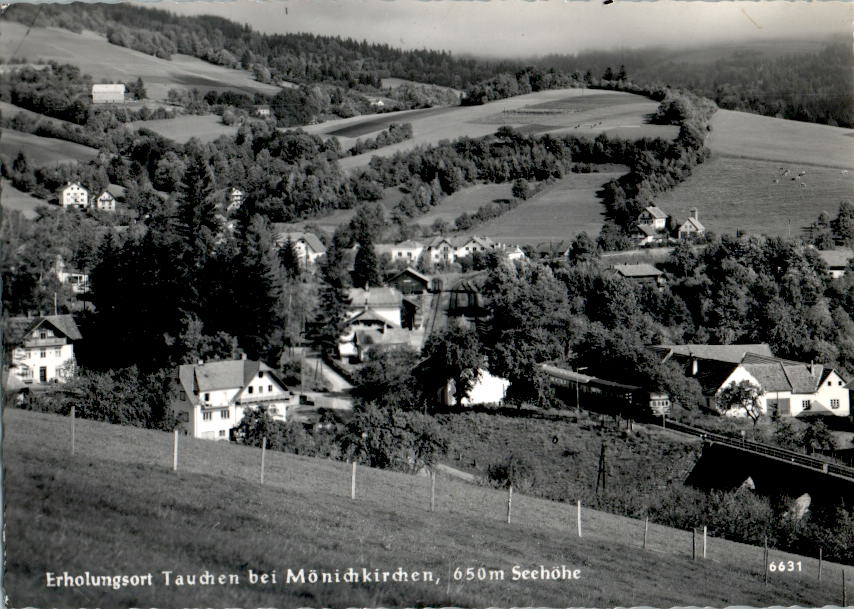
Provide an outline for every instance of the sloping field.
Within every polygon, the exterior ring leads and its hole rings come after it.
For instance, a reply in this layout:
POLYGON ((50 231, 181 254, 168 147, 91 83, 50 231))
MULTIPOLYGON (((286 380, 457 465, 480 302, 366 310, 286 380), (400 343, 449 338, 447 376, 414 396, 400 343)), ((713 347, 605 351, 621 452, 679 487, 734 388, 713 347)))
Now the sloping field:
POLYGON ((844 169, 854 169, 854 130, 775 118, 735 111, 718 110, 712 118, 712 131, 705 144, 717 155, 756 160, 765 160, 804 166, 817 166, 844 169))
POLYGON ((491 203, 497 199, 511 199, 512 184, 508 183, 498 184, 478 184, 464 188, 447 197, 437 206, 433 208, 427 213, 414 219, 415 223, 424 226, 429 226, 438 219, 442 219, 452 225, 457 217, 464 213, 475 213, 480 206, 491 203))
POLYGON ((203 115, 181 116, 176 118, 141 121, 134 121, 129 124, 135 129, 145 128, 181 144, 185 143, 193 137, 198 138, 203 143, 208 143, 223 135, 234 136, 238 129, 237 125, 224 125, 218 115, 203 115))
POLYGON ((107 42, 105 38, 92 32, 77 33, 57 28, 32 28, 27 35, 26 25, 2 20, 0 24, 0 56, 9 57, 13 55, 26 57, 32 61, 37 59, 52 60, 62 63, 71 63, 80 67, 82 72, 91 75, 95 82, 108 81, 128 82, 139 77, 143 78, 149 98, 164 100, 170 88, 198 88, 202 90, 234 90, 248 93, 261 92, 267 94, 275 94, 279 88, 255 81, 248 72, 217 66, 189 56, 175 54, 171 61, 158 58, 107 42))
POLYGON ((28 110, 4 101, 0 101, 0 110, 4 118, 10 118, 18 114, 22 114, 31 118, 41 121, 56 124, 66 123, 67 121, 51 117, 28 110))
POLYGON ((698 207, 700 220, 709 231, 734 234, 738 231, 771 235, 799 237, 802 229, 814 221, 823 210, 835 216, 841 200, 854 198, 854 172, 843 173, 844 170, 775 161, 762 161, 722 156, 716 156, 695 169, 693 174, 674 189, 659 196, 655 204, 682 221, 690 215, 691 208, 698 207), (798 178, 797 174, 803 171, 807 173, 798 178), (788 168, 789 176, 781 175, 788 168))
POLYGON ((172 434, 84 421, 76 422, 77 455, 69 455, 69 418, 8 409, 4 410, 7 562, 4 588, 13 606, 250 606, 558 606, 789 605, 818 606, 840 603, 840 565, 825 563, 823 584, 816 582, 817 561, 771 551, 771 560, 801 560, 801 573, 770 573, 767 588, 759 575, 762 549, 718 539, 709 540, 708 560, 690 560, 691 534, 651 524, 647 551, 640 549, 644 523, 588 510, 582 512, 582 539, 575 534, 576 511, 572 506, 514 495, 512 524, 506 524, 506 494, 438 476, 435 512, 429 511, 429 479, 358 467, 356 501, 350 500, 350 467, 345 463, 267 452, 265 485, 259 485, 260 450, 181 437, 178 473, 171 472, 172 434), (431 582, 346 583, 285 583, 287 570, 343 575, 348 568, 430 572, 431 582), (73 575, 152 575, 153 585, 133 588, 47 587, 46 573, 73 575), (513 580, 514 564, 526 569, 564 565, 579 570, 579 578, 567 581, 513 580), (176 586, 175 576, 201 573, 237 575, 237 583, 176 586), (277 573, 276 583, 249 583, 249 570, 277 573), (455 569, 473 567, 472 581, 453 580, 455 569), (162 571, 171 571, 172 585, 166 585, 162 571))
POLYGON ((444 139, 451 140, 461 136, 480 137, 493 133, 502 125, 512 126, 524 131, 540 133, 571 133, 594 137, 600 133, 613 133, 625 137, 659 136, 672 139, 678 133, 676 127, 647 124, 647 116, 655 112, 658 104, 641 96, 617 92, 605 92, 577 89, 559 89, 539 92, 496 101, 478 106, 461 106, 396 112, 375 116, 363 116, 331 121, 306 127, 307 132, 324 135, 334 135, 340 138, 361 136, 383 129, 389 122, 407 122, 413 125, 413 139, 340 161, 342 168, 349 169, 366 165, 373 155, 387 156, 422 145, 433 145, 444 139))
POLYGON ((47 205, 47 203, 15 188, 7 179, 1 179, 0 184, 2 187, 2 192, 0 192, 0 206, 8 210, 18 210, 27 218, 32 219, 36 217, 36 208, 47 205))
POLYGON ((603 222, 604 206, 596 194, 605 183, 622 175, 624 170, 586 174, 569 174, 512 210, 492 221, 477 227, 471 232, 505 242, 531 245, 551 240, 570 240, 583 231, 593 238, 598 234, 603 222))
POLYGON ((4 129, 0 141, 0 155, 13 159, 22 150, 28 158, 31 166, 36 166, 75 161, 88 161, 95 158, 98 153, 96 149, 86 146, 58 139, 39 136, 10 129, 4 129))

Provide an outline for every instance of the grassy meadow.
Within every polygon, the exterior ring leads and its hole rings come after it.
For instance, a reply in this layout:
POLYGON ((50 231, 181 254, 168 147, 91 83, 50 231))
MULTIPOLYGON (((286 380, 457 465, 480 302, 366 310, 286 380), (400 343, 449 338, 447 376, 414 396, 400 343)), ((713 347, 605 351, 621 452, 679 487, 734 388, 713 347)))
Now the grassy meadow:
POLYGON ((222 123, 221 117, 213 114, 208 115, 190 115, 169 119, 163 119, 131 122, 130 125, 135 129, 148 129, 178 143, 183 144, 195 137, 203 143, 207 143, 215 140, 222 135, 233 136, 237 133, 238 125, 229 126, 222 123))
POLYGON ((533 93, 487 103, 482 105, 436 108, 387 113, 380 116, 362 116, 325 122, 304 128, 310 133, 339 137, 345 147, 349 138, 360 137, 382 130, 389 122, 407 122, 413 125, 413 138, 393 145, 341 160, 342 169, 350 169, 365 166, 373 155, 387 156, 422 145, 434 145, 443 139, 452 140, 461 136, 481 137, 495 132, 500 126, 507 125, 531 133, 569 133, 594 137, 600 133, 613 133, 624 137, 637 138, 647 136, 675 137, 678 131, 676 127, 647 124, 647 117, 656 111, 657 103, 640 96, 628 93, 595 91, 579 89, 557 89, 533 93))
MULTIPOLYGON (((435 512, 429 512, 429 478, 361 468, 357 469, 357 501, 349 499, 350 468, 347 464, 267 452, 265 485, 259 484, 260 450, 181 437, 178 473, 171 471, 172 434, 77 420, 75 456, 70 455, 69 418, 4 409, 4 441, 7 560, 5 591, 14 606, 221 606, 435 606, 542 605, 546 606, 683 605, 820 605, 840 603, 839 566, 825 563, 823 583, 815 581, 815 560, 802 558, 802 573, 769 574, 769 585, 764 588, 760 572, 762 549, 711 538, 706 561, 690 560, 690 533, 650 525, 648 550, 641 550, 643 523, 590 510, 582 511, 583 538, 575 536, 575 507, 516 494, 513 499, 512 525, 506 523, 506 494, 439 476, 435 512), (344 570, 349 567, 433 572, 433 583, 282 584, 286 569, 344 570), (106 574, 154 574, 154 587, 113 590, 86 588, 46 588, 45 572, 106 574), (191 574, 204 571, 239 574, 237 585, 193 587, 164 586, 160 571, 191 574), (578 581, 511 581, 513 565, 530 567, 564 565, 581 570, 578 581), (504 572, 504 581, 452 581, 449 570, 480 566, 504 572), (247 571, 278 571, 279 584, 248 584, 247 571)), ((791 557, 772 551, 771 558, 780 561, 791 557)))
POLYGON ((45 201, 34 197, 17 189, 5 178, 0 181, 0 186, 2 186, 2 192, 0 192, 0 205, 6 210, 15 210, 19 211, 27 218, 32 219, 36 217, 36 208, 47 205, 45 201))
POLYGON ((455 219, 464 213, 474 214, 482 206, 500 199, 509 200, 512 196, 512 183, 499 183, 497 184, 478 184, 466 187, 445 198, 438 206, 431 208, 429 212, 414 219, 417 224, 424 226, 429 226, 437 220, 441 219, 453 226, 455 219))
POLYGON ((606 182, 620 176, 624 171, 613 170, 598 173, 582 174, 571 173, 524 202, 516 208, 491 221, 475 227, 472 232, 501 241, 523 244, 535 244, 551 240, 555 241, 571 239, 584 230, 593 238, 598 234, 603 222, 604 205, 596 194, 606 182))
POLYGON ((83 145, 54 138, 45 137, 10 129, 3 129, 2 137, 0 137, 0 155, 12 160, 21 150, 25 153, 31 166, 38 166, 79 161, 85 162, 96 158, 98 153, 96 149, 83 145))
POLYGON ((170 60, 162 59, 110 43, 103 37, 93 32, 85 31, 79 34, 64 29, 33 27, 28 34, 26 25, 3 20, 0 24, 0 57, 26 57, 30 62, 38 59, 69 63, 79 66, 82 72, 91 75, 95 82, 128 82, 139 77, 143 79, 149 97, 154 100, 164 100, 170 88, 187 89, 196 87, 202 90, 234 90, 251 94, 257 91, 267 94, 275 94, 279 88, 255 81, 249 72, 214 65, 193 57, 177 54, 170 60))
POLYGON ((683 220, 689 216, 691 208, 698 207, 700 220, 709 231, 734 234, 738 231, 797 238, 804 227, 813 222, 823 210, 836 216, 841 200, 854 198, 854 172, 844 173, 841 169, 784 162, 743 159, 720 155, 716 155, 698 167, 682 184, 658 197, 656 204, 667 212, 683 220), (792 180, 800 171, 807 171, 800 179, 792 180), (781 168, 788 169, 791 175, 782 176, 781 168))

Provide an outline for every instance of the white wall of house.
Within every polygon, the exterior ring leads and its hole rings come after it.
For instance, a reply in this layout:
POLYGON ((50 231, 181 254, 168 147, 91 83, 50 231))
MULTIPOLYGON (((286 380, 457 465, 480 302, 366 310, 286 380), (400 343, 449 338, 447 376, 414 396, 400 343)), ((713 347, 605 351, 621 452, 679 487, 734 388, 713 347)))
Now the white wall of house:
POLYGON ((96 200, 96 209, 104 211, 115 211, 116 205, 116 201, 114 197, 108 192, 103 192, 96 200))
POLYGON ((76 207, 82 209, 88 207, 89 193, 87 189, 79 184, 70 184, 59 190, 59 203, 64 207, 76 207))
POLYGON ((390 254, 392 261, 396 261, 403 260, 415 264, 424 250, 424 246, 416 247, 402 247, 392 246, 390 254))
POLYGON ((62 373, 69 364, 75 360, 73 347, 70 343, 58 345, 50 344, 52 338, 56 338, 54 333, 49 329, 39 329, 35 333, 35 337, 26 341, 29 345, 16 347, 12 353, 12 360, 15 365, 12 369, 22 382, 36 385, 67 380, 62 373), (41 330, 47 333, 46 339, 39 338, 41 330), (43 345, 32 344, 40 340, 45 340, 47 344, 43 345))
MULTIPOLYGON (((716 408, 714 401, 727 386, 737 384, 743 381, 747 381, 754 385, 761 386, 757 379, 750 374, 747 370, 739 365, 722 384, 713 398, 707 398, 707 405, 713 408, 716 408)), ((770 394, 764 393, 758 400, 760 409, 763 413, 767 413, 767 399, 770 394)), ((726 416, 747 417, 747 412, 740 408, 730 410, 725 413, 726 416)), ((779 397, 779 399, 784 399, 790 396, 790 392, 771 392, 772 399, 779 397)))

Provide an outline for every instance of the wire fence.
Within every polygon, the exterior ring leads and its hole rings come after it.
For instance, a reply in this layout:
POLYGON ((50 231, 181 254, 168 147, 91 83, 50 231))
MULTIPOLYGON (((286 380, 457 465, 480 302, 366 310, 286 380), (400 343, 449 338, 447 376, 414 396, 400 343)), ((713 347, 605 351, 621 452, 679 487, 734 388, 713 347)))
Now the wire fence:
POLYGON ((581 502, 561 503, 524 495, 511 487, 499 490, 462 481, 450 474, 435 470, 415 475, 369 468, 356 463, 306 457, 268 450, 264 441, 261 448, 196 439, 181 434, 119 426, 90 421, 80 426, 73 407, 68 418, 41 415, 52 424, 66 429, 55 429, 55 437, 66 437, 71 454, 87 458, 102 458, 172 469, 177 475, 203 473, 236 478, 319 498, 334 497, 381 506, 393 505, 397 509, 464 515, 499 521, 511 526, 541 528, 545 525, 559 529, 562 534, 609 544, 620 543, 651 554, 668 555, 701 564, 705 562, 736 567, 761 579, 764 586, 773 586, 777 578, 822 582, 836 590, 834 602, 848 603, 847 581, 854 575, 854 567, 824 560, 822 549, 815 557, 797 555, 768 546, 759 547, 712 536, 702 523, 689 531, 587 508, 581 502))

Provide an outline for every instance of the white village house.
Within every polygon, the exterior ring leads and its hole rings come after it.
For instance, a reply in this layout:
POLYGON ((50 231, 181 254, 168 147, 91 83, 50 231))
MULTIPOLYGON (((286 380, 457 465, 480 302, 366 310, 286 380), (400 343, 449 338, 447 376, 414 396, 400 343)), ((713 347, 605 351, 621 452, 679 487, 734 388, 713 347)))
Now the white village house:
POLYGON ((8 319, 4 336, 4 348, 10 359, 9 370, 10 379, 14 377, 15 382, 27 385, 43 385, 48 383, 65 382, 73 376, 76 366, 73 342, 83 338, 72 316, 68 315, 51 315, 34 317, 12 317, 8 319))
POLYGON ((84 209, 88 207, 89 201, 89 191, 78 182, 70 182, 58 190, 58 197, 59 205, 65 208, 73 207, 79 209, 84 209))
MULTIPOLYGON (((766 344, 754 345, 657 345, 650 348, 662 357, 662 361, 673 361, 683 365, 686 374, 699 380, 708 409, 718 410, 717 398, 726 387, 746 380, 760 388, 764 393, 759 399, 759 408, 767 415, 799 417, 826 416, 848 417, 850 413, 850 396, 846 380, 834 369, 818 364, 810 364, 774 357, 766 344)), ((747 416, 742 409, 725 412, 729 416, 747 416)))
POLYGON ((274 370, 262 362, 244 359, 203 362, 179 366, 173 381, 173 395, 171 406, 178 419, 178 427, 184 434, 197 438, 216 440, 230 440, 231 430, 239 425, 245 410, 263 405, 275 420, 287 421, 288 410, 294 403, 293 395, 279 378, 274 370))
POLYGON ((120 83, 112 83, 110 84, 94 84, 92 87, 92 100, 93 104, 122 103, 125 101, 125 85, 120 83))
POLYGON ((116 198, 108 190, 104 190, 98 197, 93 200, 93 207, 98 210, 111 212, 115 212, 116 208, 116 198))
POLYGON ((819 250, 818 254, 824 262, 828 269, 828 273, 832 279, 837 279, 842 277, 845 273, 852 259, 854 259, 854 251, 846 248, 831 250, 819 250))
POLYGON ((275 234, 276 245, 281 248, 290 240, 303 267, 307 268, 315 265, 319 259, 326 254, 326 248, 320 240, 314 233, 288 230, 288 225, 277 223, 272 226, 275 234))
POLYGON ((661 231, 665 230, 668 217, 668 214, 656 206, 648 206, 638 214, 637 224, 640 226, 649 226, 657 231, 661 231))
POLYGON ((245 194, 242 190, 236 187, 232 187, 228 189, 226 197, 227 201, 226 211, 228 214, 232 214, 239 210, 244 202, 245 194))
POLYGON ((699 236, 705 233, 705 228, 698 218, 698 212, 697 208, 691 208, 692 215, 684 222, 678 226, 677 232, 677 236, 680 240, 687 241, 699 236))

